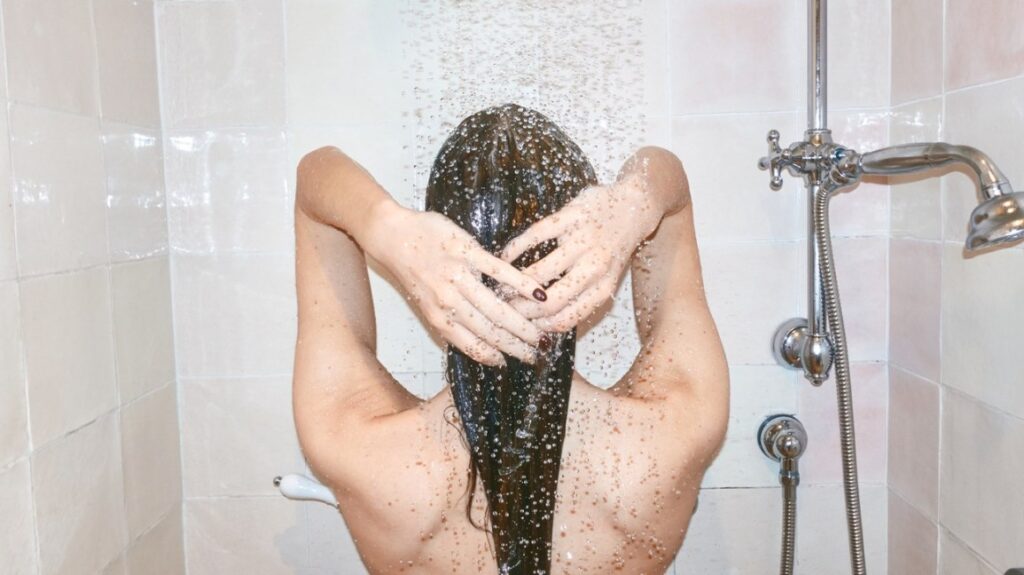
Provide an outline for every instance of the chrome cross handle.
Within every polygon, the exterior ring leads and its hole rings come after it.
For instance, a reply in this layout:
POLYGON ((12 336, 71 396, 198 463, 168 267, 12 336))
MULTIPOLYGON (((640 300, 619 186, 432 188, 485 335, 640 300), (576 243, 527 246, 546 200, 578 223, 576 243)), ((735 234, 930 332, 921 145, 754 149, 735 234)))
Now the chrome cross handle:
POLYGON ((783 167, 791 163, 791 154, 789 150, 783 150, 779 145, 780 135, 778 131, 773 129, 769 132, 767 137, 768 149, 768 155, 760 159, 758 164, 760 169, 765 170, 770 170, 771 179, 769 184, 771 189, 777 191, 781 189, 783 185, 782 173, 783 167))

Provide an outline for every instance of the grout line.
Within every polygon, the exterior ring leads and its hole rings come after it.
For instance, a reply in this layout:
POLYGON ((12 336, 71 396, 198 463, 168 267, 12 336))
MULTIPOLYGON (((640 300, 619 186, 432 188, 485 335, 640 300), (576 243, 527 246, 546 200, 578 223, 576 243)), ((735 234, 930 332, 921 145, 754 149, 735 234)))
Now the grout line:
POLYGON ((110 411, 113 421, 118 450, 121 485, 120 502, 122 507, 120 517, 124 535, 119 552, 110 562, 116 561, 120 556, 126 556, 130 541, 128 518, 128 492, 125 481, 125 468, 127 461, 122 420, 122 398, 116 334, 118 330, 114 307, 114 278, 112 260, 110 189, 110 167, 108 163, 108 151, 105 145, 100 63, 94 2, 89 2, 90 28, 95 59, 94 60, 97 136, 100 155, 104 194, 104 208, 103 212, 105 243, 105 262, 101 265, 104 269, 106 282, 107 315, 110 322, 110 329, 107 335, 111 361, 115 401, 115 407, 110 411))
MULTIPOLYGON (((943 330, 942 311, 945 307, 944 302, 948 295, 943 288, 943 278, 945 274, 945 250, 941 248, 939 256, 939 319, 938 332, 939 358, 938 419, 937 423, 936 488, 936 522, 939 526, 936 535, 936 552, 935 563, 937 568, 941 570, 941 552, 942 538, 938 536, 942 526, 942 512, 944 432, 943 433, 947 395, 942 382, 942 352, 943 330)), ((948 0, 942 0, 941 12, 940 39, 941 44, 940 83, 941 99, 938 132, 938 140, 942 141, 946 140, 946 116, 947 110, 946 79, 947 59, 946 48, 948 0)), ((947 178, 941 178, 939 184, 939 237, 945 243, 946 239, 946 219, 948 215, 948 209, 946 204, 947 178)))
MULTIPOLYGON (((20 459, 24 459, 27 463, 32 530, 33 562, 32 569, 36 574, 40 573, 42 561, 38 520, 39 515, 35 490, 35 471, 33 457, 36 451, 36 442, 33 432, 29 388, 29 376, 24 341, 24 326, 22 320, 22 272, 18 246, 17 205, 14 166, 14 147, 11 143, 11 118, 12 102, 5 100, 3 112, 6 118, 8 147, 6 159, 10 168, 8 176, 9 196, 11 203, 11 217, 15 276, 13 280, 16 286, 18 325, 18 352, 21 365, 22 388, 25 400, 24 404, 27 445, 27 450, 20 459)), ((3 58, 4 74, 3 81, 9 99, 10 79, 10 67, 6 49, 3 58)), ((0 5, 0 38, 6 46, 6 19, 0 5)))
POLYGON ((167 260, 170 301, 169 308, 172 337, 172 347, 174 374, 175 407, 178 431, 177 439, 179 466, 179 492, 178 509, 181 521, 181 533, 180 533, 182 560, 186 575, 189 571, 189 542, 187 535, 188 516, 186 512, 184 483, 185 471, 185 464, 182 447, 182 387, 178 384, 180 370, 178 353, 179 343, 179 336, 176 323, 175 270, 176 252, 171 247, 172 242, 170 224, 170 202, 168 198, 167 158, 166 149, 170 139, 166 130, 167 120, 167 111, 164 98, 165 88, 161 42, 161 11, 164 5, 159 2, 153 2, 153 35, 159 117, 159 126, 158 131, 160 135, 165 224, 165 238, 167 249, 167 260))

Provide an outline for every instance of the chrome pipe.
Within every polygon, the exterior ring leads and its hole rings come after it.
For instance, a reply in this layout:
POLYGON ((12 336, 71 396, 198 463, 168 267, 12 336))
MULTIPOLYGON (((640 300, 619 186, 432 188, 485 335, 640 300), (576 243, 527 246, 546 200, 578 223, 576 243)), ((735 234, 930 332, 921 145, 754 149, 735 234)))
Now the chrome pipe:
POLYGON ((820 261, 820 271, 829 331, 834 351, 835 379, 844 493, 851 566, 851 574, 856 575, 866 575, 866 561, 857 464, 851 376, 848 347, 832 245, 829 218, 829 205, 832 194, 842 188, 828 184, 821 187, 814 199, 815 208, 814 215, 820 261))
POLYGON ((808 132, 827 130, 827 0, 808 0, 808 55, 807 59, 808 71, 808 132))
POLYGON ((779 479, 783 495, 782 534, 780 561, 780 575, 793 575, 795 560, 797 509, 797 487, 800 482, 798 461, 806 449, 808 441, 806 432, 802 424, 794 415, 776 414, 765 419, 758 430, 757 439, 759 447, 764 455, 780 464, 779 479))
POLYGON ((1014 193, 1007 178, 987 155, 973 147, 936 142, 892 146, 863 154, 860 161, 860 168, 863 174, 886 175, 908 174, 949 165, 959 164, 968 167, 976 176, 983 198, 987 200, 1000 195, 1006 195, 1014 193))

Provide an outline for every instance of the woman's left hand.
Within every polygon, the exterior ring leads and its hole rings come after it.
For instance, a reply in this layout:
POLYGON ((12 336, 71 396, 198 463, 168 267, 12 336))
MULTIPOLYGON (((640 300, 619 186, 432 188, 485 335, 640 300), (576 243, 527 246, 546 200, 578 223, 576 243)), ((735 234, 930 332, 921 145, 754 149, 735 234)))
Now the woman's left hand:
POLYGON ((502 259, 512 262, 531 247, 552 239, 557 240, 558 248, 523 271, 542 284, 558 279, 547 291, 546 302, 536 302, 519 296, 509 303, 542 330, 554 332, 567 331, 588 317, 613 296, 619 281, 635 250, 657 227, 666 210, 646 189, 644 176, 636 174, 607 186, 591 186, 559 211, 535 223, 525 232, 510 242, 502 253, 502 259))

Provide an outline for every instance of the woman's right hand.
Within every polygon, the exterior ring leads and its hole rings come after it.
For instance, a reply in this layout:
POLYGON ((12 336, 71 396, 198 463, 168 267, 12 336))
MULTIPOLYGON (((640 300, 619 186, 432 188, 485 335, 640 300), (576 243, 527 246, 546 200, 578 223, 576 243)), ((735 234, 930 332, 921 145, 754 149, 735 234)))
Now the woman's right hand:
POLYGON ((534 324, 483 283, 482 274, 489 276, 505 286, 512 292, 534 300, 545 301, 546 294, 539 282, 484 249, 465 231, 440 213, 412 211, 393 202, 385 202, 375 211, 361 243, 364 250, 398 280, 432 328, 444 339, 478 362, 489 365, 504 364, 502 352, 529 363, 534 362, 541 332, 534 324))

